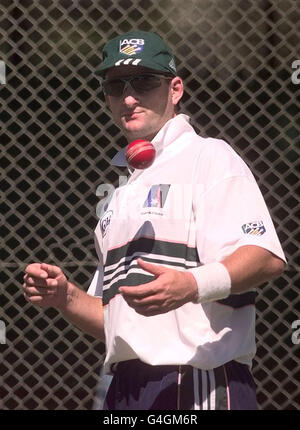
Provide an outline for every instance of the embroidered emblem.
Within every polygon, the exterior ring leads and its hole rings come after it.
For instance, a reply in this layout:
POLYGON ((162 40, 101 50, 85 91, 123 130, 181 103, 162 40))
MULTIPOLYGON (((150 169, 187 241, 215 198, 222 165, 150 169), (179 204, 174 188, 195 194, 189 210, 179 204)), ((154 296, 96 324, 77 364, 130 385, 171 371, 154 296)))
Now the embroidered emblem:
POLYGON ((245 234, 248 234, 260 236, 264 234, 266 231, 263 221, 257 221, 255 222, 247 223, 242 226, 242 229, 245 234))
POLYGON ((127 55, 135 55, 140 52, 143 51, 144 45, 144 39, 124 39, 120 41, 120 52, 127 55))

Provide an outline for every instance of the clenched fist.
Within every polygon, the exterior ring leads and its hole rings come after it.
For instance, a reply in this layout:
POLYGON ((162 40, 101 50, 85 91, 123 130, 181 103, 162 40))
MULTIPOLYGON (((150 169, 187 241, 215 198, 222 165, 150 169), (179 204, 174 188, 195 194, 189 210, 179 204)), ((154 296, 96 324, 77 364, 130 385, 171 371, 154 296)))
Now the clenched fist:
POLYGON ((68 282, 63 272, 59 267, 42 263, 34 263, 27 266, 25 273, 23 287, 24 295, 25 299, 33 304, 46 308, 47 307, 53 307, 62 310, 66 307, 68 300, 68 282))

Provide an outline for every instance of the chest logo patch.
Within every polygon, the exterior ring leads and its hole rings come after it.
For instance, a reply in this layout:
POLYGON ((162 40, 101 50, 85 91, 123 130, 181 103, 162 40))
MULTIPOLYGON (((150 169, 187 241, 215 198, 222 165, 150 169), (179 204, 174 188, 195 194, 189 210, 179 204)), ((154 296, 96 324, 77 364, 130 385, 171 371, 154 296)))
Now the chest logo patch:
POLYGON ((152 186, 144 203, 143 208, 148 207, 163 208, 170 188, 170 184, 158 184, 156 185, 152 185, 152 186))

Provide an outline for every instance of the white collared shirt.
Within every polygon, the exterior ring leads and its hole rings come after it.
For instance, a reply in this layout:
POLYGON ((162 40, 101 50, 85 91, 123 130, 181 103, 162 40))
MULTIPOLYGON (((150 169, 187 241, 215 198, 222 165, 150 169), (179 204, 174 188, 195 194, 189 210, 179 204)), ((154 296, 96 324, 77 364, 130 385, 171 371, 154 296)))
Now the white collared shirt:
POLYGON ((151 317, 143 317, 130 308, 118 292, 118 288, 123 285, 137 285, 151 281, 153 276, 139 268, 136 261, 139 256, 148 261, 179 270, 188 270, 211 262, 220 261, 241 246, 250 244, 262 247, 285 260, 284 255, 263 197, 249 168, 227 143, 221 140, 200 137, 195 133, 186 115, 180 114, 166 123, 152 141, 156 149, 156 159, 150 168, 133 172, 126 185, 116 189, 107 209, 99 222, 95 231, 96 246, 100 263, 88 293, 103 297, 106 344, 105 370, 109 373, 111 365, 117 362, 138 358, 151 365, 166 364, 188 364, 203 369, 212 369, 234 359, 250 366, 255 352, 255 291, 230 296, 223 300, 201 304, 188 303, 171 312, 151 317))

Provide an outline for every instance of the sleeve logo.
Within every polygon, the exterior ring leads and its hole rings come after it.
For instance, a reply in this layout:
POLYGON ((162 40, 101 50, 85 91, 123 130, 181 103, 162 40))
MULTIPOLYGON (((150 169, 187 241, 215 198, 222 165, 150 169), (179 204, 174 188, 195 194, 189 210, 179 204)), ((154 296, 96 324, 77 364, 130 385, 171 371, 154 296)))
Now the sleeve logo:
POLYGON ((254 221, 256 222, 247 223, 242 226, 242 229, 245 234, 249 234, 259 236, 263 235, 266 231, 263 221, 254 221))

